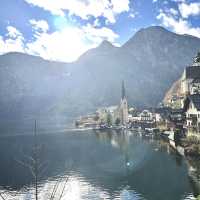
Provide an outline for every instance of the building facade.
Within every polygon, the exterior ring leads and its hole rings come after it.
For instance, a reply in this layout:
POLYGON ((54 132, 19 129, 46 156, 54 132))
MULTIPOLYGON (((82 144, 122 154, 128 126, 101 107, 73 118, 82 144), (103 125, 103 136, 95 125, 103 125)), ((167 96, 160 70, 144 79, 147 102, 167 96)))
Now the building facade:
POLYGON ((186 118, 186 124, 185 124, 188 129, 192 129, 198 132, 200 131, 200 94, 195 94, 188 96, 185 101, 184 109, 186 118))
POLYGON ((192 95, 195 91, 194 89, 200 85, 200 81, 199 83, 200 77, 200 63, 194 63, 192 66, 186 67, 181 78, 181 95, 185 96, 190 95, 192 95))
POLYGON ((153 113, 152 113, 148 110, 144 110, 140 113, 139 118, 140 116, 140 121, 145 122, 155 121, 154 120, 154 118, 153 113))

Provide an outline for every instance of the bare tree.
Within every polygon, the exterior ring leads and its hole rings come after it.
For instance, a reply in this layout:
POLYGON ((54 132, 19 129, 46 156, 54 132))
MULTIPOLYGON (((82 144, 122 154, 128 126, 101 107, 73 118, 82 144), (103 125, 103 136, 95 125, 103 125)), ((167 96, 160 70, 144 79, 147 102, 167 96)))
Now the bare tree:
POLYGON ((34 164, 34 168, 35 184, 35 200, 38 200, 38 148, 37 137, 36 132, 37 134, 36 130, 37 132, 37 127, 36 120, 35 120, 34 135, 34 153, 33 158, 34 158, 33 162, 34 164))
POLYGON ((32 156, 30 155, 23 154, 24 158, 27 160, 26 162, 18 160, 15 160, 19 163, 25 167, 27 167, 30 171, 34 179, 34 183, 35 193, 34 191, 35 200, 39 200, 38 195, 39 194, 38 183, 39 176, 42 174, 45 163, 40 161, 39 158, 39 154, 40 148, 38 144, 37 137, 37 122, 35 119, 34 126, 34 139, 33 150, 33 154, 32 156))
POLYGON ((3 196, 1 192, 0 195, 0 196, 2 200, 6 200, 3 196))
MULTIPOLYGON (((16 160, 18 163, 25 167, 29 169, 34 179, 34 194, 35 200, 39 200, 39 178, 41 177, 45 170, 45 165, 47 165, 48 164, 43 161, 43 163, 39 158, 40 151, 40 147, 38 143, 37 132, 37 122, 35 119, 34 124, 34 137, 33 152, 32 156, 30 155, 26 155, 25 153, 21 152, 26 161, 16 160)), ((61 187, 60 183, 63 181, 64 181, 64 185, 62 187, 60 195, 58 193, 57 195, 59 200, 61 199, 64 193, 69 177, 68 175, 66 178, 62 177, 59 178, 56 182, 51 193, 49 200, 53 200, 56 198, 56 194, 58 191, 59 187, 61 187)), ((0 192, 0 200, 6 200, 6 198, 0 192)))

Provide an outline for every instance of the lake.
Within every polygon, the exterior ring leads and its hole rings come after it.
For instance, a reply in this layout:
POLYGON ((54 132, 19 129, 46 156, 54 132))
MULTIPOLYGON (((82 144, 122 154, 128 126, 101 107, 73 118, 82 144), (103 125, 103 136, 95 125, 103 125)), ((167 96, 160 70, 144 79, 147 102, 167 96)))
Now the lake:
MULTIPOLYGON (((100 132, 89 130, 85 131, 64 131, 59 133, 43 134, 37 135, 39 172, 39 199, 46 200, 51 198, 55 199, 84 200, 116 199, 129 200, 180 200, 193 199, 194 189, 192 182, 188 176, 188 165, 186 161, 170 149, 168 145, 163 142, 143 138, 132 132, 116 132, 112 131, 100 132)), ((31 170, 33 166, 32 158, 34 154, 34 139, 33 135, 19 135, 17 136, 4 136, 0 137, 0 156, 1 160, 0 169, 0 187, 1 195, 6 199, 19 200, 24 199, 28 200, 33 199, 34 187, 34 179, 31 170)))

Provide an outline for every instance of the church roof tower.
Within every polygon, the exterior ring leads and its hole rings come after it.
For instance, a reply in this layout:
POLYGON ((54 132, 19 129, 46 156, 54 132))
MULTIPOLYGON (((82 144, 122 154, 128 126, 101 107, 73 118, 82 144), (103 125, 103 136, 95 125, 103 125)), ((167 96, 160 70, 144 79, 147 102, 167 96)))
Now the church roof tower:
POLYGON ((125 84, 123 79, 122 83, 122 87, 121 96, 122 94, 121 98, 124 99, 126 98, 125 88, 125 84))

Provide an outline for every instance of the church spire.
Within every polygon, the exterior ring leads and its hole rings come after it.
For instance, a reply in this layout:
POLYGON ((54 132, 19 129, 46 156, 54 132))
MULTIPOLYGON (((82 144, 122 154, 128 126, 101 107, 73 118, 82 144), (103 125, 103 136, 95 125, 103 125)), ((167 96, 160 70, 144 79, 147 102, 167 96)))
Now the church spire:
POLYGON ((122 82, 122 87, 121 96, 122 94, 121 98, 124 99, 126 98, 125 89, 124 79, 122 82))

